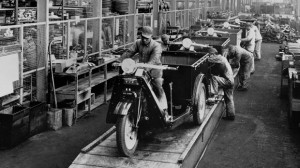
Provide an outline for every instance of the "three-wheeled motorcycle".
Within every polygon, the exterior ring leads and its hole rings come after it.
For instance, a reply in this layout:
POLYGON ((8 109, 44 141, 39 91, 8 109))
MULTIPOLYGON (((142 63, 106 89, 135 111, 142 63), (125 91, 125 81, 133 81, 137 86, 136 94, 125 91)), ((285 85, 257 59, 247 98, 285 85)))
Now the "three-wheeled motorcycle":
POLYGON ((131 156, 136 150, 140 137, 148 130, 154 130, 164 128, 174 128, 192 117, 195 124, 200 125, 204 120, 208 112, 206 109, 206 101, 208 94, 209 83, 204 74, 209 70, 207 62, 208 54, 199 52, 166 51, 162 53, 162 66, 150 65, 149 64, 137 63, 131 59, 125 59, 120 65, 123 71, 123 73, 116 77, 108 110, 106 122, 116 124, 116 136, 118 151, 125 156, 131 156), (148 72, 148 68, 157 69, 164 69, 163 74, 164 82, 163 87, 167 96, 168 104, 168 111, 169 115, 173 116, 171 121, 165 121, 164 112, 160 105, 151 83, 152 79, 148 72))

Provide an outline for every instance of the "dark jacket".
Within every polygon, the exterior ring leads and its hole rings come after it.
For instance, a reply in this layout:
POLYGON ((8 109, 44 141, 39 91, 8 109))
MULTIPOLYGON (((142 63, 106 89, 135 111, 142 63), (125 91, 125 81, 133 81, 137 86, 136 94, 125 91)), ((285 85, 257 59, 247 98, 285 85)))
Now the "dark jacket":
POLYGON ((244 65, 252 61, 252 57, 250 52, 243 48, 239 46, 233 46, 231 50, 232 51, 229 51, 227 58, 231 60, 231 67, 234 68, 239 68, 239 67, 244 65))
MULTIPOLYGON (((135 42, 133 44, 129 49, 129 51, 128 51, 121 56, 121 60, 125 59, 126 58, 130 58, 138 54, 137 58, 139 62, 144 63, 146 63, 156 65, 162 65, 161 60, 161 56, 162 50, 161 45, 157 42, 151 39, 151 41, 149 45, 144 45, 141 40, 138 40, 135 42)), ((154 78, 161 78, 162 76, 162 70, 152 69, 153 70, 150 69, 151 76, 154 78)))

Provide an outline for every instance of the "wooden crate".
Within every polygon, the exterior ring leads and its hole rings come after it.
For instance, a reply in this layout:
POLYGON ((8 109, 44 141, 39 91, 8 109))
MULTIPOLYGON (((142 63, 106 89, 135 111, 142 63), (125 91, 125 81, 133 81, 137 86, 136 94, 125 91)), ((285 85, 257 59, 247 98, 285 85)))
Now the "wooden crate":
POLYGON ((14 146, 22 142, 28 138, 29 136, 29 108, 28 108, 24 106, 12 106, 7 108, 1 113, 0 114, 0 148, 9 148, 14 146))
POLYGON ((46 103, 44 102, 33 101, 28 104, 29 110, 29 132, 30 136, 32 136, 42 132, 46 130, 47 128, 47 112, 46 103))
POLYGON ((62 126, 62 109, 51 109, 51 110, 47 112, 48 117, 47 120, 48 125, 49 129, 56 130, 60 129, 62 126))

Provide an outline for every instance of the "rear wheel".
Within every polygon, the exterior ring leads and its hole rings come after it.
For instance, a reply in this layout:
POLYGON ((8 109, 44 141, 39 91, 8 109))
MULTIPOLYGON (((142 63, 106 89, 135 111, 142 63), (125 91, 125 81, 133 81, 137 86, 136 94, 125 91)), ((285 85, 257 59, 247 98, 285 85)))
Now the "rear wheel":
POLYGON ((196 95, 197 95, 195 99, 193 113, 193 122, 197 125, 201 125, 201 124, 204 120, 207 115, 206 108, 206 98, 207 100, 206 93, 206 89, 204 84, 200 81, 199 81, 197 85, 197 89, 193 91, 195 92, 196 90, 196 95))
POLYGON ((135 124, 134 117, 130 117, 130 115, 126 115, 124 116, 120 116, 118 119, 116 126, 116 135, 117 145, 119 152, 125 156, 132 156, 136 149, 138 144, 138 130, 135 126, 135 124))

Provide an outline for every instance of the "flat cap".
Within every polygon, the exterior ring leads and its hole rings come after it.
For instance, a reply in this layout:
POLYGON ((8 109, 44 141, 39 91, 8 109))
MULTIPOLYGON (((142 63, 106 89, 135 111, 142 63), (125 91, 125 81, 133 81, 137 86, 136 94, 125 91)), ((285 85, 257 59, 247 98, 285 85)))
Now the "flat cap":
POLYGON ((153 34, 153 32, 152 28, 148 26, 145 26, 143 27, 141 33, 142 31, 142 36, 146 38, 151 38, 153 34))

